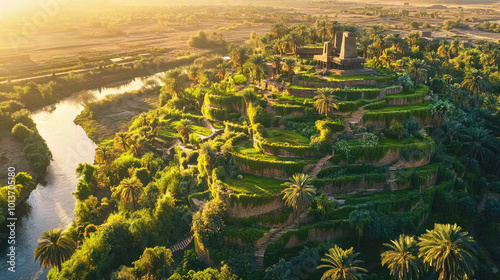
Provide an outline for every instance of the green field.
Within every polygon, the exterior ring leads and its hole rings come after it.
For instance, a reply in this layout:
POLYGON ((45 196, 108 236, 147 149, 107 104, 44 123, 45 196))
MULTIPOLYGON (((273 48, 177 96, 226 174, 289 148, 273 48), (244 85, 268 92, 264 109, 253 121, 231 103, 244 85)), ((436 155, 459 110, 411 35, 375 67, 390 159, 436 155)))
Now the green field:
POLYGON ((273 143, 277 142, 288 143, 294 145, 301 145, 301 146, 309 144, 310 140, 310 139, 302 135, 286 129, 284 130, 271 129, 267 131, 268 135, 266 138, 269 142, 273 143))
POLYGON ((272 195, 279 194, 285 187, 281 185, 286 181, 281 180, 277 180, 268 178, 245 174, 243 174, 243 179, 231 179, 224 183, 225 186, 233 191, 238 194, 247 194, 268 195, 272 195))

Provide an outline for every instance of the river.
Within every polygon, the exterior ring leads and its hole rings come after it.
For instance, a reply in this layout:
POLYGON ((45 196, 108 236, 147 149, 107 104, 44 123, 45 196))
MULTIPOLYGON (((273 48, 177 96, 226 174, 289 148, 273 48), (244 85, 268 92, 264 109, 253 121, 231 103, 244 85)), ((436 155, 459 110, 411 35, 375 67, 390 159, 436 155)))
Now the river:
MULTIPOLYGON (((33 252, 36 247, 38 238, 46 231, 55 228, 67 228, 75 218, 74 213, 76 201, 72 193, 76 190, 77 178, 76 169, 79 163, 93 163, 96 145, 87 136, 81 127, 73 123, 74 118, 84 109, 83 102, 90 100, 99 100, 110 94, 118 94, 139 89, 150 79, 154 79, 159 82, 162 76, 162 72, 148 77, 138 78, 124 84, 117 84, 99 89, 79 92, 53 105, 33 113, 32 117, 40 134, 45 140, 54 157, 48 169, 48 173, 44 184, 38 184, 37 188, 32 192, 26 202, 18 206, 16 210, 18 219, 16 234, 16 263, 15 272, 8 271, 7 256, 7 247, 3 246, 0 250, 0 279, 46 279, 47 269, 42 269, 34 259, 33 252)), ((23 170, 15 170, 19 173, 23 170)))

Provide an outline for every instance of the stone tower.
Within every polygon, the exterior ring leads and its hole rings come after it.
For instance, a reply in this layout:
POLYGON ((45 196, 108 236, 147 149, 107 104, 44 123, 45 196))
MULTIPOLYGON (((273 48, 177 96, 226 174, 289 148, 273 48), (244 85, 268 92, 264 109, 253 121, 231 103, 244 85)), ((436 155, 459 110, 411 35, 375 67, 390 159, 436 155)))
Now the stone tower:
POLYGON ((340 59, 357 58, 357 51, 356 38, 354 34, 350 32, 344 32, 343 35, 342 46, 340 52, 340 59))

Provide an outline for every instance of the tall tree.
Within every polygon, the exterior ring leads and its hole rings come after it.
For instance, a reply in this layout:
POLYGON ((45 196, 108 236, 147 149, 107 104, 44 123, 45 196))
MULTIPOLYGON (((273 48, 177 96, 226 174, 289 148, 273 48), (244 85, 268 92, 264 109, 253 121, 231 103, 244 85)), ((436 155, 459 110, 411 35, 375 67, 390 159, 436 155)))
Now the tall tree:
POLYGON ((109 146, 103 145, 102 144, 98 146, 95 153, 95 158, 96 162, 101 163, 107 163, 110 159, 112 154, 112 150, 109 146))
POLYGON ((407 71, 408 75, 414 79, 415 83, 415 85, 421 84, 423 82, 427 79, 428 71, 428 66, 425 62, 424 60, 418 59, 413 59, 409 62, 407 71))
POLYGON ((479 98, 480 92, 484 90, 485 88, 485 83, 483 79, 482 74, 480 71, 469 71, 471 72, 467 72, 463 82, 462 82, 461 86, 476 95, 476 100, 479 106, 479 98))
POLYGON ((115 148, 117 148, 123 151, 127 151, 129 147, 130 138, 127 132, 120 132, 118 133, 117 133, 114 139, 114 144, 115 148))
POLYGON ((292 176, 289 181, 282 184, 287 187, 282 191, 284 201, 287 206, 291 207, 298 212, 298 214, 309 207, 313 200, 316 194, 316 190, 314 186, 310 184, 311 180, 310 175, 297 173, 292 176))
POLYGON ((315 24, 317 35, 322 39, 322 43, 326 42, 325 41, 326 36, 328 33, 329 27, 328 29, 328 24, 326 20, 317 20, 315 24))
POLYGON ((274 55, 269 58, 269 62, 271 62, 273 67, 273 70, 275 75, 279 75, 280 74, 280 70, 281 66, 282 58, 280 55, 274 55))
POLYGON ((230 55, 229 55, 233 63, 234 68, 241 72, 243 69, 243 65, 245 64, 249 57, 250 50, 247 46, 243 45, 242 46, 238 46, 234 47, 230 50, 230 55))
POLYGON ((390 271, 390 274, 394 277, 401 280, 408 280, 419 279, 422 273, 422 264, 418 256, 418 250, 417 243, 414 237, 400 235, 397 240, 391 240, 390 244, 386 243, 382 244, 389 249, 381 254, 381 262, 382 266, 387 266, 390 271))
POLYGON ((137 210, 137 200, 142 192, 143 186, 142 182, 139 179, 135 178, 124 178, 120 183, 116 190, 113 194, 120 197, 123 201, 127 203, 131 203, 134 210, 137 210))
POLYGON ((191 120, 187 119, 181 119, 177 125, 175 127, 177 131, 179 136, 186 142, 189 140, 189 134, 191 133, 192 129, 193 123, 191 120))
POLYGON ((325 114, 325 116, 328 116, 328 112, 329 113, 333 112, 333 109, 338 109, 338 97, 334 95, 334 90, 331 88, 321 88, 317 90, 317 94, 314 98, 315 102, 314 101, 314 106, 319 113, 321 114, 325 114))
POLYGON ((283 69, 287 74, 290 81, 292 80, 292 77, 294 72, 294 68, 296 64, 296 60, 292 58, 285 58, 283 61, 283 69))
POLYGON ((332 42, 332 44, 334 44, 335 38, 337 33, 341 32, 342 28, 342 25, 337 21, 330 21, 332 22, 328 23, 328 34, 331 38, 332 42))
POLYGON ((411 50, 413 50, 413 48, 418 47, 420 44, 420 37, 419 33, 415 32, 412 32, 406 36, 406 39, 411 50))
POLYGON ((161 91, 163 95, 167 95, 171 97, 180 97, 186 87, 186 77, 179 68, 174 69, 168 72, 167 73, 164 78, 164 84, 161 90, 161 91))
POLYGON ((57 267, 60 272, 62 263, 70 258, 76 248, 76 243, 70 238, 63 233, 62 229, 53 229, 43 233, 41 237, 38 240, 38 244, 34 252, 35 261, 39 260, 40 265, 46 268, 53 267, 57 267))
POLYGON ((344 250, 336 245, 334 247, 329 249, 328 253, 325 254, 325 258, 320 259, 324 264, 319 265, 318 268, 326 268, 328 269, 322 276, 321 280, 360 280, 365 276, 368 271, 360 266, 363 261, 355 259, 358 257, 359 253, 354 253, 354 248, 351 247, 350 249, 344 250))
POLYGON ((425 264, 434 269, 439 275, 439 280, 461 279, 465 276, 470 277, 474 275, 478 265, 477 252, 477 245, 473 238, 466 232, 462 232, 461 227, 456 225, 444 224, 435 224, 434 230, 427 230, 427 232, 419 237, 419 256, 425 264))
POLYGON ((266 60, 264 56, 259 54, 255 54, 250 57, 250 58, 248 62, 250 64, 252 77, 257 81, 262 79, 266 77, 267 67, 266 60))
POLYGON ((453 104, 448 101, 444 101, 440 100, 437 102, 429 105, 430 110, 433 118, 436 124, 436 137, 439 141, 439 134, 440 128, 445 119, 454 109, 454 108, 453 104))
POLYGON ((465 149, 471 157, 484 163, 486 163, 495 156, 495 152, 499 151, 498 147, 499 143, 498 139, 494 135, 491 130, 487 129, 483 127, 471 127, 464 136, 462 142, 465 149))

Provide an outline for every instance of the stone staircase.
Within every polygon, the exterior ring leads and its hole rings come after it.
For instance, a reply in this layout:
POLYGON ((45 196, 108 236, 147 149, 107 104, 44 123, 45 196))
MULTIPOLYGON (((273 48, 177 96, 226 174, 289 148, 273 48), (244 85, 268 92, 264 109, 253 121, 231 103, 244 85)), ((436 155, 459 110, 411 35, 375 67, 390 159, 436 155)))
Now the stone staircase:
POLYGON ((327 155, 318 161, 315 165, 310 174, 311 177, 314 178, 317 176, 327 161, 331 158, 332 158, 332 155, 327 155))
POLYGON ((401 160, 389 167, 390 175, 389 180, 388 178, 387 182, 390 186, 392 190, 393 189, 395 188, 396 177, 397 171, 401 169, 405 166, 405 162, 401 160))
POLYGON ((345 125, 345 130, 351 132, 352 132, 351 125, 349 124, 355 124, 360 123, 364 112, 364 107, 367 105, 359 107, 350 117, 344 119, 345 125))
POLYGON ((185 250, 193 240, 194 236, 191 235, 185 239, 177 243, 170 247, 172 254, 185 250))
POLYGON ((307 213, 302 213, 298 218, 280 228, 273 230, 268 234, 271 234, 270 238, 265 242, 256 248, 254 254, 256 259, 253 265, 254 270, 264 271, 264 258, 266 250, 269 244, 271 244, 279 240, 280 237, 286 232, 298 226, 300 219, 303 219, 307 217, 307 213))

